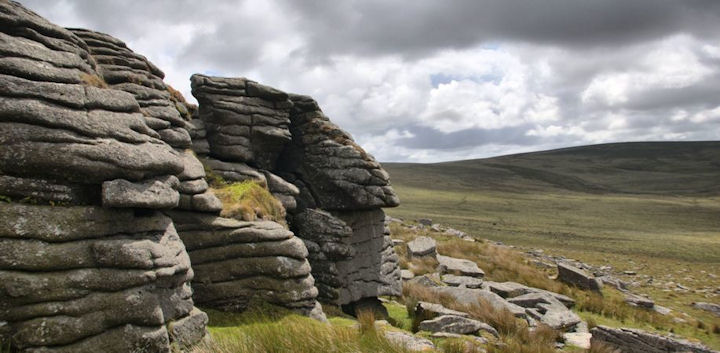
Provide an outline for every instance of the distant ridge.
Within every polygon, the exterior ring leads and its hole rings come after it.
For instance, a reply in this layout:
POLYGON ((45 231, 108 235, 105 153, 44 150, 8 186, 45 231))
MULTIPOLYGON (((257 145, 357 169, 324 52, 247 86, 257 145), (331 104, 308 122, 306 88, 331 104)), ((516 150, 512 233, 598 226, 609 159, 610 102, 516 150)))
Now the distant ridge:
POLYGON ((635 142, 600 144, 510 155, 490 158, 428 164, 398 163, 383 163, 395 185, 437 189, 491 189, 516 192, 541 191, 548 189, 590 193, 615 193, 681 195, 720 195, 720 141, 700 141, 696 142, 635 142))

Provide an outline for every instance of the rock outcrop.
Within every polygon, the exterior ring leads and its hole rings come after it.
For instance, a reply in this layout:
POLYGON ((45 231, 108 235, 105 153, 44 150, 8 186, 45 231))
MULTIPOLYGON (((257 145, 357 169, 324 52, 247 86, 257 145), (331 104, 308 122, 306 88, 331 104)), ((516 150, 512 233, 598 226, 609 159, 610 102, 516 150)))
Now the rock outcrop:
POLYGON ((195 75, 190 79, 200 107, 187 103, 181 94, 165 83, 163 71, 113 36, 89 30, 60 28, 13 1, 0 1, 0 248, 0 342, 11 342, 13 349, 23 352, 169 352, 172 347, 186 348, 206 336, 207 315, 194 307, 195 303, 224 310, 243 310, 256 298, 324 320, 318 298, 336 305, 378 306, 378 295, 401 295, 400 270, 381 208, 399 205, 384 169, 343 131, 329 121, 312 98, 288 94, 247 79, 195 75), (228 182, 252 180, 267 188, 288 211, 287 220, 247 222, 219 216, 223 203, 212 193, 206 169, 228 182))
POLYGON ((308 97, 288 94, 243 78, 223 78, 195 75, 191 79, 193 94, 199 101, 198 115, 191 122, 191 135, 208 141, 192 145, 203 163, 217 175, 230 182, 253 180, 266 187, 287 209, 290 228, 305 244, 320 300, 339 305, 384 295, 400 295, 400 273, 381 207, 397 206, 398 201, 389 184, 387 175, 376 161, 353 142, 349 135, 330 122, 322 113, 316 102, 308 97))
POLYGON ((189 251, 195 273, 195 279, 193 283, 195 301, 200 305, 228 311, 243 311, 253 299, 258 299, 295 310, 324 321, 324 316, 316 300, 317 294, 307 257, 308 253, 304 243, 291 232, 277 223, 268 221, 246 222, 196 212, 172 211, 170 213, 189 251))
POLYGON ((190 285, 193 275, 188 256, 171 220, 160 212, 178 205, 180 196, 177 190, 186 166, 182 155, 173 149, 144 114, 135 95, 105 84, 114 81, 112 73, 101 68, 99 53, 90 48, 91 39, 54 25, 15 2, 1 1, 0 7, 0 194, 5 202, 0 203, 0 341, 11 343, 14 349, 25 352, 169 352, 171 345, 185 346, 197 342, 205 335, 206 315, 194 307, 190 285))

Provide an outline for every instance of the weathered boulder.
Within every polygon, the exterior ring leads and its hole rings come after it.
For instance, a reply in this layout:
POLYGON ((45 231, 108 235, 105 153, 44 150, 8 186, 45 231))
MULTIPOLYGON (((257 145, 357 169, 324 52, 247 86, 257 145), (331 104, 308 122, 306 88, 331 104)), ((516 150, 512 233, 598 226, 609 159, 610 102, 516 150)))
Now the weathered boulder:
POLYGON ((654 301, 648 298, 638 295, 630 293, 625 294, 625 301, 631 305, 632 305, 649 309, 652 309, 655 305, 654 301))
POLYGON ((407 252, 410 257, 434 257, 437 255, 436 246, 436 241, 432 238, 425 236, 420 236, 407 243, 407 252))
POLYGON ((604 326, 597 326, 591 330, 592 337, 591 342, 598 342, 606 344, 618 349, 624 353, 633 353, 637 352, 650 353, 684 352, 701 353, 718 353, 700 344, 690 342, 686 340, 673 338, 647 332, 639 329, 619 328, 617 329, 604 326))
POLYGON ((210 154, 222 160, 245 163, 267 170, 274 170, 280 153, 290 141, 289 118, 290 103, 287 94, 244 78, 221 78, 196 74, 191 77, 192 92, 199 102, 199 117, 204 123, 210 154))
POLYGON ((374 158, 357 145, 348 134, 335 125, 324 115, 315 101, 311 97, 296 95, 289 95, 293 104, 290 113, 290 131, 293 139, 283 154, 278 166, 279 170, 296 175, 310 191, 314 205, 308 206, 329 210, 364 210, 382 207, 393 207, 398 205, 399 201, 390 185, 388 175, 374 158))
POLYGON ((473 277, 480 278, 484 277, 484 271, 479 268, 475 262, 468 260, 455 258, 441 255, 437 255, 436 257, 438 261, 438 271, 442 274, 454 274, 473 277))
POLYGON ((435 332, 444 332, 460 334, 474 334, 481 330, 489 333, 497 337, 499 336, 498 332, 491 326, 483 322, 462 316, 448 315, 442 315, 433 319, 420 322, 419 327, 420 330, 435 332))
POLYGON ((439 294, 449 296, 459 305, 471 306, 480 305, 480 306, 489 305, 495 310, 507 310, 513 314, 514 316, 523 318, 526 317, 525 309, 517 305, 508 302, 496 294, 486 290, 480 289, 474 289, 455 287, 428 287, 428 289, 439 294))
POLYGON ((108 78, 86 40, 67 30, 52 24, 14 1, 0 1, 0 190, 0 194, 10 196, 10 203, 0 203, 0 341, 9 343, 20 352, 52 351, 57 352, 169 352, 172 345, 181 347, 195 343, 205 335, 206 315, 194 308, 189 284, 193 274, 185 247, 178 237, 171 220, 154 209, 170 208, 177 204, 178 175, 185 169, 181 155, 165 142, 146 117, 134 95, 107 85, 108 78))
POLYGON ((260 299, 267 302, 287 307, 309 315, 317 305, 316 298, 318 294, 307 258, 308 252, 302 240, 277 223, 268 221, 246 222, 201 213, 181 211, 167 212, 174 220, 180 235, 188 250, 195 274, 193 284, 195 301, 203 306, 232 311, 244 311, 252 299, 260 299))
POLYGON ((177 176, 183 187, 177 188, 181 195, 180 200, 174 204, 182 209, 216 213, 222 209, 221 203, 212 193, 208 193, 203 165, 198 161, 194 154, 186 149, 191 146, 191 140, 189 122, 191 105, 187 103, 182 95, 163 82, 164 73, 143 56, 130 50, 123 41, 106 34, 83 29, 69 29, 87 44, 90 54, 97 64, 98 71, 107 85, 111 88, 131 94, 137 102, 146 124, 155 131, 158 138, 176 149, 180 156, 184 170, 177 176))
POLYGON ((189 282, 193 277, 189 259, 170 219, 157 212, 135 214, 133 210, 104 209, 96 206, 73 206, 61 207, 11 204, 0 204, 0 322, 4 323, 0 333, 0 339, 23 351, 94 352, 101 347, 108 352, 124 352, 128 349, 152 352, 169 352, 171 340, 183 345, 192 344, 204 336, 207 316, 194 308, 189 282))
POLYGON ((557 264, 558 274, 558 280, 585 290, 600 291, 602 287, 602 283, 593 276, 578 268, 568 264, 561 262, 557 264))

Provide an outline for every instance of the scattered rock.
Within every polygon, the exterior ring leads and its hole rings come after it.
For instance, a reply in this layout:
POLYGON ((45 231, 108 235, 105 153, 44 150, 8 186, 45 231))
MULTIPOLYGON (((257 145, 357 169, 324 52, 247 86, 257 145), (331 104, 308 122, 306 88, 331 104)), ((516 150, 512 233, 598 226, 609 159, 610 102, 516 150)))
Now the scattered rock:
POLYGON ((431 226, 433 223, 431 219, 427 218, 421 218, 417 220, 418 223, 424 226, 431 226))
POLYGON ((558 280, 577 287, 581 289, 590 290, 599 292, 602 286, 600 282, 595 278, 584 271, 580 269, 565 263, 557 263, 558 273, 558 280))
POLYGON ((420 236, 409 242, 407 244, 408 255, 412 258, 413 257, 434 257, 437 255, 436 246, 436 241, 430 237, 424 236, 420 236))
POLYGON ((653 308, 655 304, 654 301, 648 298, 634 294, 628 292, 625 296, 625 301, 630 304, 636 306, 651 309, 653 308))
POLYGON ((404 280, 409 280, 415 277, 414 273, 412 271, 403 269, 402 271, 401 269, 401 279, 404 280))
POLYGON ((475 262, 468 260, 455 258, 441 255, 437 255, 437 259, 439 264, 438 271, 442 274, 455 274, 479 278, 484 277, 484 272, 479 268, 475 262))
POLYGON ((720 305, 712 303, 700 302, 693 302, 692 306, 699 309, 710 312, 719 317, 720 317, 720 305))

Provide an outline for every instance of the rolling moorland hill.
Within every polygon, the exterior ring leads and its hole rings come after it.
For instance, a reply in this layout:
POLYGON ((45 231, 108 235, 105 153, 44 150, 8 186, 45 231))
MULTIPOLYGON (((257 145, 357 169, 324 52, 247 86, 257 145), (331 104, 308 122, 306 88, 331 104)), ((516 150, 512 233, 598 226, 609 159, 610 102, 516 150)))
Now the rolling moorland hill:
POLYGON ((514 192, 541 191, 569 191, 596 194, 600 193, 672 195, 720 195, 720 141, 705 142, 653 142, 619 143, 585 146, 480 159, 430 164, 384 163, 396 185, 436 189, 509 191, 514 192))
POLYGON ((720 264, 720 142, 652 142, 648 143, 621 143, 578 147, 474 160, 429 164, 383 163, 401 200, 402 207, 388 211, 392 216, 410 219, 425 217, 455 227, 475 236, 500 241, 519 246, 561 250, 567 254, 579 253, 589 260, 615 255, 648 256, 654 258, 720 264))
POLYGON ((547 255, 572 258, 598 266, 609 266, 615 274, 661 304, 682 312, 692 311, 693 317, 717 320, 691 308, 692 302, 705 301, 717 302, 720 291, 720 142, 652 142, 648 143, 621 143, 586 146, 481 159, 430 164, 383 163, 402 202, 400 207, 388 210, 388 215, 410 221, 429 217, 433 222, 461 230, 475 238, 498 241, 535 254, 539 248, 547 255))

